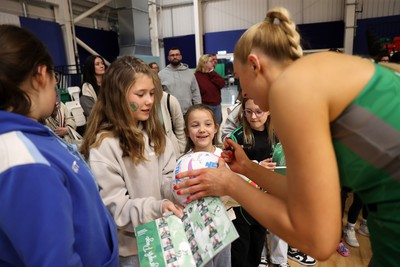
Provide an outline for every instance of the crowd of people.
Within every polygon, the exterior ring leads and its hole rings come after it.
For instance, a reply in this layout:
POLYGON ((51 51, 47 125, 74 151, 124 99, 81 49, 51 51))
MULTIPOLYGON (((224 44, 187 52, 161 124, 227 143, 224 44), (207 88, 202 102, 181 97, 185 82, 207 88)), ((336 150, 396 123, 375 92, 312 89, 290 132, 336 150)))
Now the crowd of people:
POLYGON ((265 20, 249 28, 239 39, 234 50, 234 73, 240 81, 241 96, 227 118, 222 116, 221 93, 226 81, 215 70, 217 62, 215 53, 200 56, 195 72, 182 62, 182 51, 176 46, 168 51, 169 64, 161 70, 156 62, 147 63, 133 56, 120 57, 107 66, 100 55, 89 56, 85 62, 80 102, 87 118, 87 125, 78 131, 83 134, 83 141, 77 146, 67 136, 77 129, 73 118, 57 94, 57 77, 52 59, 46 47, 30 32, 16 26, 0 25, 0 153, 0 261, 6 266, 104 266, 140 267, 134 228, 171 212, 181 218, 184 208, 174 199, 173 188, 181 195, 189 194, 188 202, 210 196, 229 196, 240 204, 236 208, 225 207, 240 237, 216 255, 205 267, 248 266, 266 266, 270 263, 282 267, 289 266, 288 258, 304 265, 316 265, 316 259, 325 260, 336 251, 343 256, 350 256, 342 240, 354 248, 359 246, 355 231, 360 211, 362 215, 358 232, 370 237, 373 255, 369 266, 396 266, 400 260, 400 216, 397 211, 400 206, 399 160, 400 156, 400 74, 389 64, 382 65, 357 57, 331 51, 304 56, 300 43, 300 36, 286 9, 275 8, 268 11, 265 20), (173 186, 173 173, 178 158, 199 151, 212 153, 220 157, 218 168, 192 170, 178 174, 176 178, 193 177, 173 186), (283 147, 286 174, 278 172, 272 156, 278 145, 283 147), (354 194, 346 225, 342 225, 345 202, 350 191, 354 194), (251 182, 245 181, 237 174, 247 177, 251 182))

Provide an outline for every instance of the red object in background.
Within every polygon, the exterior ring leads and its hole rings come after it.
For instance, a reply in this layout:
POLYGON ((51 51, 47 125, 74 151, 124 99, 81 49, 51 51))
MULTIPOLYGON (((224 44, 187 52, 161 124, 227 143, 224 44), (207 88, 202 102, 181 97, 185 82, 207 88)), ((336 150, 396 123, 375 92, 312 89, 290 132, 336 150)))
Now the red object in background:
POLYGON ((384 50, 386 50, 388 54, 389 55, 390 55, 397 51, 396 48, 395 44, 391 43, 387 44, 384 45, 384 50))
POLYGON ((395 47, 395 51, 400 51, 400 36, 395 36, 393 39, 393 43, 395 47))

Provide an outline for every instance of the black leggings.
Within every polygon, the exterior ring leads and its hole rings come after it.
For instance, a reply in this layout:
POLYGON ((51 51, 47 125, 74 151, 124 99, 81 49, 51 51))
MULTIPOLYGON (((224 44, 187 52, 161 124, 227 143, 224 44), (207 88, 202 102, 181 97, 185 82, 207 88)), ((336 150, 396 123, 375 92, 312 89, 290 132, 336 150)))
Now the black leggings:
MULTIPOLYGON (((362 217, 365 219, 369 218, 368 217, 368 213, 366 209, 358 195, 355 193, 353 193, 353 202, 349 208, 347 221, 352 224, 355 224, 359 215, 359 214, 362 209, 362 217)), ((347 198, 348 193, 352 191, 351 190, 347 188, 342 188, 341 192, 342 218, 344 214, 345 203, 347 198)))
POLYGON ((262 226, 241 207, 236 207, 234 208, 236 219, 232 221, 240 237, 234 241, 231 246, 231 251, 232 267, 244 267, 242 266, 251 267, 258 267, 260 260, 265 240, 266 234, 266 229, 262 226))

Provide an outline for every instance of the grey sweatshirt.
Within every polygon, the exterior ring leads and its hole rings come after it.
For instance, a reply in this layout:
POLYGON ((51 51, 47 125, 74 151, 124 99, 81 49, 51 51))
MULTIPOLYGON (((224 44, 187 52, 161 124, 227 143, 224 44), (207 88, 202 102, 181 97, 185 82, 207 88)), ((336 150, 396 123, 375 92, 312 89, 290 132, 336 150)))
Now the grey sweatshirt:
POLYGON ((171 94, 177 98, 180 104, 183 114, 185 114, 189 107, 194 104, 199 104, 202 102, 199 87, 193 71, 189 69, 187 64, 182 63, 178 66, 174 67, 170 64, 168 65, 158 73, 160 79, 165 91, 171 94))

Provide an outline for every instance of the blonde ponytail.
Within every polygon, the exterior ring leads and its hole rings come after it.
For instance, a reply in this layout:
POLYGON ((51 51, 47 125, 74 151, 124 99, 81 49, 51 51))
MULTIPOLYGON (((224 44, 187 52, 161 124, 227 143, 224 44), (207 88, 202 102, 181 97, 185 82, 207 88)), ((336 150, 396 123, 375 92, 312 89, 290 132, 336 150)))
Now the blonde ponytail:
POLYGON ((271 24, 280 25, 281 29, 286 33, 290 46, 290 54, 292 59, 296 59, 301 57, 303 55, 303 51, 300 44, 300 34, 297 32, 295 23, 291 19, 288 11, 283 8, 279 7, 270 10, 267 13, 265 20, 271 24))
POLYGON ((235 47, 234 55, 235 59, 242 63, 246 61, 248 56, 254 48, 262 51, 267 55, 280 61, 291 60, 295 60, 303 56, 303 51, 300 44, 300 36, 296 29, 296 25, 290 18, 288 11, 284 8, 278 7, 279 8, 274 8, 268 11, 264 21, 254 25, 247 30, 240 38, 235 47))

